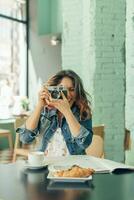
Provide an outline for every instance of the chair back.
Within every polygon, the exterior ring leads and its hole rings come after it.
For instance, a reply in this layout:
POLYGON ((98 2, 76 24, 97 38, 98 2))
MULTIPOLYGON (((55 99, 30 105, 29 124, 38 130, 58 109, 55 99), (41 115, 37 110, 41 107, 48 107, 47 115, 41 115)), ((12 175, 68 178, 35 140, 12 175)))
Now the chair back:
POLYGON ((17 129, 17 128, 22 126, 25 122, 27 118, 28 117, 16 117, 15 122, 15 129, 17 129))
POLYGON ((131 139, 131 135, 130 130, 126 129, 125 130, 124 144, 124 150, 126 151, 127 150, 131 150, 131 143, 132 143, 131 139))
POLYGON ((94 126, 93 129, 93 135, 92 142, 88 148, 86 150, 86 154, 89 155, 97 157, 104 157, 104 125, 100 125, 98 126, 94 126))

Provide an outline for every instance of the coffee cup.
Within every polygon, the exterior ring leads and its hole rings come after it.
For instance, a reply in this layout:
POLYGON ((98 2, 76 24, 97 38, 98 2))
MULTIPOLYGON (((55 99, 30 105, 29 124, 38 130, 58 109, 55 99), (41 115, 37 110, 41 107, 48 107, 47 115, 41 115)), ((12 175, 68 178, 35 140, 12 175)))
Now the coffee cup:
POLYGON ((42 166, 44 163, 44 152, 38 151, 31 151, 33 152, 29 152, 28 157, 28 161, 29 165, 36 167, 42 166))

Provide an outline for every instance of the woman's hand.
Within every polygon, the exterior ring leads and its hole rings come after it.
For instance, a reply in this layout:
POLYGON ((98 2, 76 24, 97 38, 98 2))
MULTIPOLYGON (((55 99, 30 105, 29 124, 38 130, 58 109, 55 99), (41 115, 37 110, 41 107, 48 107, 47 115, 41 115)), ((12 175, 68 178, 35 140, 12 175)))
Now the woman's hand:
POLYGON ((71 111, 69 102, 68 101, 63 92, 61 92, 62 98, 63 99, 59 99, 57 100, 49 98, 49 100, 48 105, 54 107, 60 111, 64 116, 70 112, 71 111))
POLYGON ((47 87, 42 87, 42 88, 39 92, 39 104, 43 107, 48 105, 50 100, 51 100, 51 97, 49 91, 48 93, 47 87))
POLYGON ((42 88, 39 92, 39 103, 42 107, 47 106, 48 106, 48 105, 51 100, 51 95, 48 91, 47 86, 49 86, 50 85, 52 81, 54 76, 52 76, 52 77, 48 79, 48 81, 44 84, 42 88))
POLYGON ((75 117, 71 110, 70 105, 67 99, 63 93, 62 94, 62 98, 64 99, 60 99, 56 100, 52 99, 53 100, 49 101, 49 105, 54 107, 60 111, 64 116, 66 119, 69 126, 71 132, 74 137, 78 136, 80 132, 80 123, 78 121, 75 117))

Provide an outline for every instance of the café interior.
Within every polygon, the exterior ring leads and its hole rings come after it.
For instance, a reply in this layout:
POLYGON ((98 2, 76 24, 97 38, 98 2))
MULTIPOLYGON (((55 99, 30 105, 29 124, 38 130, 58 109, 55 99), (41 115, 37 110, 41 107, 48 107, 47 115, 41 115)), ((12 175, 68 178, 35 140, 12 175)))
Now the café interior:
MULTIPOLYGON (((122 163, 129 165, 134 166, 134 116, 133 109, 134 105, 133 101, 134 97, 134 81, 133 77, 134 71, 134 44, 133 40, 134 30, 134 0, 118 0, 114 1, 100 0, 4 0, 0 0, 0 79, 0 168, 2 171, 2 166, 14 165, 27 159, 27 152, 34 148, 34 145, 21 145, 19 139, 19 134, 15 132, 17 128, 24 124, 36 105, 38 98, 38 93, 42 85, 53 75, 59 71, 69 69, 75 71, 82 79, 85 89, 90 95, 92 113, 93 133, 93 140, 86 153, 90 156, 122 163)), ((71 190, 65 190, 61 193, 57 190, 55 198, 60 199, 75 199, 79 198, 83 199, 81 189, 74 191, 70 185, 71 190)), ((28 199, 53 199, 52 194, 43 194, 42 198, 36 197, 35 189, 29 186, 27 193, 31 193, 28 199)), ((101 194, 101 190, 94 189, 92 183, 89 190, 93 190, 93 196, 88 194, 88 199, 98 199, 97 192, 103 200, 112 198, 112 196, 105 197, 101 194)), ((119 200, 124 194, 121 187, 117 197, 115 193, 113 195, 119 200)), ((7 200, 11 197, 1 193, 0 198, 7 200)), ((100 186, 101 179, 95 178, 96 186, 100 186)), ((14 196, 14 199, 27 199, 22 191, 23 197, 14 196)))

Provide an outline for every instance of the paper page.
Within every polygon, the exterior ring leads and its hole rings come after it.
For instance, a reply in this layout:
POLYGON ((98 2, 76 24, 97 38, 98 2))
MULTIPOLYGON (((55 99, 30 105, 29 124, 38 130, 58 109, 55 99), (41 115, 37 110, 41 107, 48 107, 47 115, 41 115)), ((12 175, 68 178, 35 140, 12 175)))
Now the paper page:
POLYGON ((113 171, 114 170, 119 168, 124 169, 133 169, 134 171, 134 166, 129 166, 122 163, 120 163, 106 159, 94 157, 93 156, 81 155, 70 155, 72 156, 59 157, 47 158, 48 164, 58 165, 59 166, 67 166, 78 165, 82 167, 89 168, 90 168, 94 169, 96 173, 108 173, 113 171))
POLYGON ((111 172, 115 170, 116 169, 129 169, 134 170, 134 166, 132 166, 126 165, 122 163, 113 161, 112 160, 104 159, 102 161, 105 166, 110 169, 111 172))
POLYGON ((94 169, 96 173, 106 173, 110 172, 110 170, 102 161, 102 159, 91 156, 83 156, 82 158, 78 160, 79 165, 85 167, 93 168, 94 169))
POLYGON ((61 166, 69 166, 78 165, 82 167, 89 168, 90 168, 94 169, 96 173, 106 173, 110 171, 109 168, 106 167, 102 162, 102 160, 91 156, 79 155, 77 156, 73 156, 59 157, 56 159, 54 158, 53 160, 51 157, 50 161, 51 160, 50 164, 61 166))

